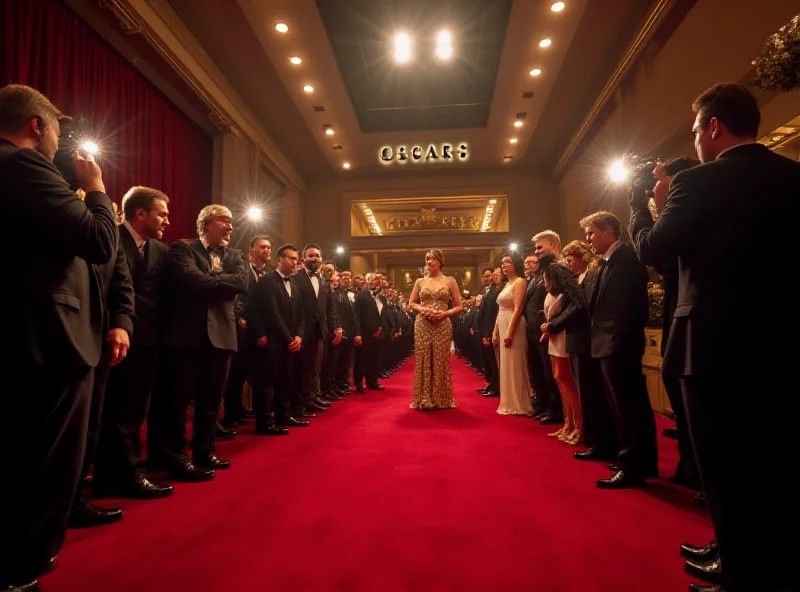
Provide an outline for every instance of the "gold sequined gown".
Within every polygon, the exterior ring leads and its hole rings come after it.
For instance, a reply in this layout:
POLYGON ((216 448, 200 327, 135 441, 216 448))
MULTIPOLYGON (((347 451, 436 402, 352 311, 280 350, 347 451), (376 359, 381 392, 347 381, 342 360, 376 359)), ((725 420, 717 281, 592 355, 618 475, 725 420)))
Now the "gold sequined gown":
MULTIPOLYGON (((444 409, 456 407, 453 390, 452 373, 450 362, 450 351, 453 334, 453 328, 450 319, 446 318, 436 324, 430 322, 422 315, 418 314, 415 323, 415 368, 413 400, 410 407, 414 409, 444 409)), ((448 310, 451 296, 449 287, 445 286, 432 291, 425 287, 421 288, 419 294, 421 306, 441 311, 448 310)))

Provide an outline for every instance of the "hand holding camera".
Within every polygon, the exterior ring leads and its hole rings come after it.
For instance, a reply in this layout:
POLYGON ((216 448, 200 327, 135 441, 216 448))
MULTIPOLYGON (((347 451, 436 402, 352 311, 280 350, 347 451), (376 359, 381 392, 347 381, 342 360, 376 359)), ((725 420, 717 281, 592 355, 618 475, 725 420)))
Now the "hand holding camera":
POLYGON ((73 154, 73 162, 75 179, 79 187, 87 193, 94 191, 105 192, 105 187, 102 178, 102 172, 92 156, 87 154, 86 157, 76 150, 73 154))

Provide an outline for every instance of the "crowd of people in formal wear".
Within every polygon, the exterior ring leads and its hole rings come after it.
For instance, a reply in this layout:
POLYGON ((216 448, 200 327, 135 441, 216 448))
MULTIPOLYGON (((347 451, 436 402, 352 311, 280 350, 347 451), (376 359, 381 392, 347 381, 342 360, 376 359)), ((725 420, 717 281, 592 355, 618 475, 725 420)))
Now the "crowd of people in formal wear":
POLYGON ((68 527, 91 527, 121 520, 123 510, 100 508, 83 495, 90 489, 94 497, 162 498, 171 495, 174 487, 151 481, 150 475, 162 473, 182 482, 208 481, 231 463, 217 456, 216 441, 234 438, 241 423, 253 420, 257 436, 286 436, 295 428, 308 428, 312 419, 353 392, 384 390, 378 379, 390 376, 410 355, 413 342, 413 317, 386 277, 378 272, 357 277, 326 262, 318 244, 280 246, 272 263, 272 241, 265 235, 253 236, 247 253, 230 247, 234 221, 231 209, 214 203, 201 209, 196 221, 197 239, 176 240, 169 247, 160 241, 169 224, 169 197, 157 189, 137 186, 126 192, 119 213, 106 194, 100 168, 92 158, 76 152, 71 166, 79 191, 74 191, 52 161, 59 146, 59 123, 68 119, 44 95, 27 86, 11 85, 0 89, 0 175, 6 189, 2 203, 3 218, 17 221, 11 240, 28 245, 19 290, 3 291, 3 304, 15 312, 8 324, 15 349, 3 359, 4 376, 24 376, 26 396, 8 400, 3 432, 3 444, 17 451, 9 469, 18 481, 2 519, 3 547, 0 589, 36 589, 38 577, 54 568, 68 527), (146 464, 143 460, 141 433, 146 421, 146 464), (252 411, 243 403, 248 382, 252 411), (37 239, 23 238, 34 227, 37 239), (187 451, 187 422, 192 428, 187 451))
POLYGON ((747 428, 760 396, 780 398, 780 411, 797 416, 796 397, 783 397, 796 348, 791 343, 798 329, 793 314, 770 313, 761 297, 765 278, 779 277, 781 262, 773 253, 789 253, 793 225, 797 219, 800 164, 774 153, 756 141, 760 120, 759 103, 744 85, 719 83, 699 96, 692 106, 696 116, 692 132, 699 161, 681 156, 638 172, 631 185, 631 217, 627 233, 618 216, 608 211, 594 212, 579 221, 587 239, 562 246, 558 234, 549 230, 537 234, 523 264, 527 284, 524 297, 501 302, 516 274, 507 274, 510 265, 518 269, 521 256, 514 251, 503 256, 502 268, 483 269, 483 291, 466 299, 454 333, 457 350, 487 382, 481 395, 501 398, 500 413, 528 386, 507 381, 506 356, 498 332, 503 314, 522 311, 527 339, 527 367, 534 395, 533 410, 517 404, 512 412, 561 427, 548 434, 570 445, 583 444, 589 449, 574 452, 577 460, 608 462, 612 477, 595 482, 603 489, 637 488, 658 475, 656 427, 641 367, 649 312, 647 265, 663 277, 662 330, 663 380, 677 426, 664 432, 678 439, 679 463, 668 481, 698 491, 697 500, 708 507, 716 537, 706 545, 682 545, 685 571, 708 584, 690 584, 693 591, 800 591, 800 580, 791 563, 798 513, 789 482, 793 443, 791 431, 782 430, 772 439, 747 428), (772 243, 769 254, 755 245, 768 234, 772 243), (780 536, 781 524, 791 524, 787 537, 780 536))
MULTIPOLYGON (((179 481, 208 481, 231 463, 217 456, 216 441, 237 437, 238 426, 253 420, 257 436, 287 436, 355 391, 384 390, 378 379, 388 377, 411 355, 416 325, 432 365, 449 357, 449 341, 487 381, 480 394, 499 398, 498 414, 533 417, 566 445, 588 447, 573 454, 577 460, 607 462, 612 475, 595 483, 602 490, 640 487, 659 474, 656 427, 641 366, 649 314, 648 265, 664 276, 663 376, 675 419, 680 459, 670 482, 703 492, 717 536, 706 546, 683 545, 686 570, 711 585, 692 584, 692 590, 777 591, 800 589, 792 560, 797 512, 791 485, 792 430, 780 426, 765 433, 747 427, 760 395, 771 398, 788 422, 796 413, 795 397, 783 398, 793 355, 794 315, 766 309, 763 279, 785 276, 800 184, 800 165, 755 142, 761 117, 756 99, 744 86, 722 83, 697 98, 693 131, 699 162, 684 158, 657 164, 652 191, 632 185, 630 230, 610 211, 593 212, 579 221, 587 239, 563 245, 556 231, 536 233, 526 257, 516 251, 502 255, 499 266, 482 270, 483 291, 464 299, 443 274, 444 254, 435 249, 426 254, 427 277, 418 281, 408 304, 380 272, 357 276, 326 261, 318 244, 277 246, 265 235, 252 236, 247 253, 230 247, 234 221, 230 208, 212 203, 198 213, 195 239, 160 242, 169 224, 169 197, 157 189, 134 187, 124 196, 118 220, 94 158, 76 153, 72 162, 76 193, 53 162, 64 115, 40 92, 18 84, 0 88, 0 177, 4 182, 2 210, 12 245, 24 245, 15 289, 1 291, 12 348, 1 360, 4 377, 23 377, 25 396, 6 396, 2 442, 14 480, 2 519, 3 544, 0 589, 34 590, 37 578, 54 567, 68 527, 88 527, 120 520, 122 510, 99 508, 83 496, 90 476, 93 495, 151 499, 171 495, 174 489, 149 478, 159 470, 179 481), (147 455, 143 464, 141 432, 147 422, 147 455), (759 246, 769 237, 771 253, 759 246)), ((455 407, 451 382, 436 390, 437 372, 419 366, 413 409, 455 407)))

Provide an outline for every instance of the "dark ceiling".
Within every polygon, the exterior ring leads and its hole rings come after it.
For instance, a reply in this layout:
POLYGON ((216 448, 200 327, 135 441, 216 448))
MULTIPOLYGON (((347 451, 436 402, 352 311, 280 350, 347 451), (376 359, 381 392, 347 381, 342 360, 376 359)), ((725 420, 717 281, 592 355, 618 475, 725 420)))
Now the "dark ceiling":
POLYGON ((434 3, 427 0, 315 0, 333 50, 363 133, 478 128, 486 127, 507 26, 512 0, 440 0, 434 3), (393 38, 401 30, 412 38, 412 60, 406 64, 395 64, 393 38), (435 56, 436 35, 442 29, 450 30, 452 37, 453 57, 445 62, 435 56))

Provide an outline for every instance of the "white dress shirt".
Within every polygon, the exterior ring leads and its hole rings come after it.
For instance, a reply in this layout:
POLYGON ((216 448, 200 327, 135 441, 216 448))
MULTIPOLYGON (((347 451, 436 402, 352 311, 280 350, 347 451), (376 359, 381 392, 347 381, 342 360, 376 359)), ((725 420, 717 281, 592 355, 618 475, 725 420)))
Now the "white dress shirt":
MULTIPOLYGON (((290 281, 283 281, 284 287, 289 297, 291 298, 292 294, 291 283, 290 281)), ((287 278, 288 276, 283 275, 280 271, 276 270, 276 273, 282 278, 287 278)))

